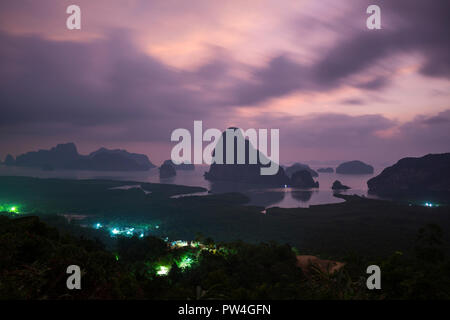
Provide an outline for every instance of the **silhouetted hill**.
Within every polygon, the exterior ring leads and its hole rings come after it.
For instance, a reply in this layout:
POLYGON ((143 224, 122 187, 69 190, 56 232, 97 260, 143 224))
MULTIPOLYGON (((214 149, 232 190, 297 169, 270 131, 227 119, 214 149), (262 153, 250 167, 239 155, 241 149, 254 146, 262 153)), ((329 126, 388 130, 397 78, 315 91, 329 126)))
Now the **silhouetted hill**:
POLYGON ((152 164, 146 155, 134 153, 130 153, 125 150, 117 149, 111 150, 104 148, 100 148, 100 149, 89 154, 89 158, 95 159, 101 156, 100 159, 103 157, 109 157, 118 159, 122 158, 134 161, 138 166, 142 168, 142 170, 147 170, 156 167, 156 166, 152 164))
POLYGON ((311 174, 308 170, 299 170, 301 171, 297 171, 292 175, 291 180, 291 186, 295 187, 304 188, 318 188, 319 186, 319 182, 315 182, 312 177, 311 174))
MULTIPOLYGON (((278 171, 275 175, 261 175, 261 168, 270 166, 270 164, 266 165, 261 164, 261 159, 268 159, 246 139, 245 142, 245 159, 244 164, 237 164, 237 137, 234 138, 234 164, 226 164, 226 132, 223 132, 221 137, 223 149, 222 157, 223 164, 213 163, 210 167, 209 171, 205 173, 204 178, 210 181, 218 181, 239 182, 251 184, 281 186, 289 183, 289 179, 285 173, 283 168, 280 165, 278 171), (255 152, 256 150, 257 164, 250 164, 249 158, 250 152, 255 152)), ((213 157, 215 157, 216 151, 215 149, 213 152, 213 157)), ((243 137, 241 131, 239 134, 243 140, 243 137)), ((237 128, 233 128, 232 129, 237 130, 237 128)))
POLYGON ((169 178, 175 176, 176 176, 176 171, 175 166, 171 160, 166 160, 161 166, 159 169, 159 172, 160 178, 169 178))
POLYGON ((335 180, 331 188, 334 190, 346 190, 351 188, 347 186, 342 184, 339 180, 335 180))
POLYGON ((286 168, 285 171, 287 176, 292 177, 294 173, 299 171, 304 170, 308 171, 311 175, 313 177, 318 177, 318 173, 312 169, 306 164, 298 163, 296 163, 291 166, 286 168))
POLYGON ((370 192, 381 195, 405 196, 422 195, 436 195, 441 193, 450 195, 450 153, 443 154, 430 154, 420 158, 404 158, 400 160, 394 165, 385 169, 377 176, 371 179, 367 182, 370 192))
POLYGON ((15 160, 13 156, 9 154, 8 154, 5 159, 4 164, 8 166, 11 166, 15 164, 15 160))
POLYGON ((361 161, 355 160, 353 161, 345 162, 339 165, 336 169, 336 173, 343 174, 371 174, 374 172, 374 168, 371 166, 361 161))
POLYGON ((42 150, 30 152, 18 156, 14 162, 12 157, 7 159, 9 164, 7 165, 13 165, 25 167, 33 167, 53 169, 99 170, 114 171, 145 171, 155 167, 149 160, 147 156, 128 152, 124 150, 110 150, 102 148, 86 156, 79 154, 74 143, 68 143, 64 144, 59 144, 49 150, 42 150))

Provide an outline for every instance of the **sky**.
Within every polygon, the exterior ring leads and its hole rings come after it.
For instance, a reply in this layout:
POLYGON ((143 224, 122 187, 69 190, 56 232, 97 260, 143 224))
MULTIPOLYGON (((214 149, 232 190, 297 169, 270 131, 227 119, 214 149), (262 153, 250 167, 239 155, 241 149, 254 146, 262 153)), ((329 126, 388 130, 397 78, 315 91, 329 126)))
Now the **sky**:
POLYGON ((174 142, 170 141, 171 132, 179 127, 193 131, 193 120, 202 120, 204 128, 280 129, 280 163, 357 159, 374 163, 392 163, 404 157, 449 152, 450 116, 450 25, 448 0, 335 1, 331 0, 232 0, 222 1, 200 0, 58 0, 4 0, 0 5, 0 158, 33 150, 46 149, 59 143, 75 142, 80 153, 86 154, 101 147, 126 149, 131 152, 145 153, 156 165, 169 158, 174 142), (381 30, 370 30, 366 27, 367 7, 376 3, 381 9, 381 30), (71 3, 81 7, 81 30, 68 30, 66 9, 71 3))

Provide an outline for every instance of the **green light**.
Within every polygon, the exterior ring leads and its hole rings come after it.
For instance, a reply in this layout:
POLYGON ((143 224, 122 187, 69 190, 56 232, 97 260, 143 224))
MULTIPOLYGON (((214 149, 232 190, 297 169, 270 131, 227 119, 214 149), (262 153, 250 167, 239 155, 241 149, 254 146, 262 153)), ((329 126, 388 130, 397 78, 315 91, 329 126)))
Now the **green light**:
POLYGON ((166 266, 159 266, 157 269, 157 270, 156 274, 160 276, 164 276, 168 275, 168 274, 170 270, 170 268, 166 266))
POLYGON ((115 258, 117 262, 119 259, 119 257, 116 253, 115 258))
POLYGON ((191 268, 194 262, 195 261, 191 258, 187 256, 185 256, 185 258, 184 256, 179 264, 178 262, 178 267, 182 269, 191 268))
POLYGON ((18 213, 18 211, 17 207, 13 206, 9 209, 10 214, 11 213, 18 213))

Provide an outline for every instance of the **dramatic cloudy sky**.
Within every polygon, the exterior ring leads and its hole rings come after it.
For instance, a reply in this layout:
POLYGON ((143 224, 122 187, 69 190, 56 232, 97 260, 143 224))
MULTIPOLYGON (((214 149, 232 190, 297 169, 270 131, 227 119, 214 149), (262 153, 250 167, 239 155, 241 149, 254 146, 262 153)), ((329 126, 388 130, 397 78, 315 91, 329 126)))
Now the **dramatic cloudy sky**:
POLYGON ((281 162, 336 159, 345 160, 358 159, 376 162, 389 162, 405 156, 418 156, 428 153, 449 152, 450 116, 450 18, 450 2, 446 0, 337 1, 333 0, 232 0, 222 1, 200 0, 38 0, 1 0, 0 6, 0 157, 53 146, 58 143, 74 141, 83 154, 103 146, 148 154, 152 162, 159 163, 171 155, 170 133, 177 128, 192 129, 194 120, 202 120, 204 127, 224 129, 230 126, 280 129, 281 162), (66 6, 77 3, 82 9, 82 30, 66 30, 66 6), (382 30, 366 29, 366 7, 377 3, 382 9, 382 30))

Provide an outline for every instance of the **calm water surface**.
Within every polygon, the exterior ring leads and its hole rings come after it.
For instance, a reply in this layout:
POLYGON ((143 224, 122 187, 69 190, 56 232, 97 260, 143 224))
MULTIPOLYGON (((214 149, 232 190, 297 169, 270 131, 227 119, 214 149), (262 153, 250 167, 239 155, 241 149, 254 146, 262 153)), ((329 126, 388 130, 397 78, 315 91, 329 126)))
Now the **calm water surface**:
MULTIPOLYGON (((347 175, 332 173, 319 173, 319 177, 314 179, 319 181, 320 188, 316 189, 301 189, 281 186, 278 188, 260 188, 253 186, 234 183, 211 183, 203 178, 203 173, 209 169, 205 166, 199 166, 193 171, 177 171, 177 176, 169 179, 160 179, 157 167, 146 172, 118 172, 98 171, 64 170, 44 171, 40 169, 15 167, 0 166, 0 175, 26 176, 44 178, 90 179, 103 179, 175 184, 193 186, 198 186, 206 188, 213 193, 234 192, 241 192, 248 196, 251 200, 250 204, 268 207, 308 207, 312 205, 334 203, 342 202, 344 200, 334 197, 331 188, 332 183, 336 180, 340 180, 343 184, 351 187, 351 189, 341 193, 348 194, 367 195, 367 180, 380 173, 383 168, 375 168, 375 173, 367 175, 347 175)), ((313 170, 318 168, 312 166, 313 170)), ((320 167, 327 167, 323 165, 320 167)))

